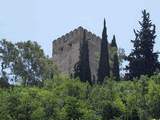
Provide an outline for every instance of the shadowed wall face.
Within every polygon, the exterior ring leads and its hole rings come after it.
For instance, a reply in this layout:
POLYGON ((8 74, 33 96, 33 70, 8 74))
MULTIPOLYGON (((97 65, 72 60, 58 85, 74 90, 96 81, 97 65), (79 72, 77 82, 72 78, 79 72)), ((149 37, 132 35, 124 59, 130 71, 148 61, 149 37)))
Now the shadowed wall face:
MULTIPOLYGON (((83 38, 84 28, 80 27, 76 29, 57 39, 53 41, 53 50, 52 52, 53 60, 57 65, 59 69, 62 73, 69 74, 73 73, 73 68, 75 64, 79 61, 80 47, 80 42, 81 42, 83 38)), ((88 40, 89 48, 89 59, 91 72, 92 80, 95 79, 97 79, 98 61, 99 61, 98 58, 100 50, 100 46, 101 38, 96 36, 96 35, 86 30, 86 39, 88 40)))

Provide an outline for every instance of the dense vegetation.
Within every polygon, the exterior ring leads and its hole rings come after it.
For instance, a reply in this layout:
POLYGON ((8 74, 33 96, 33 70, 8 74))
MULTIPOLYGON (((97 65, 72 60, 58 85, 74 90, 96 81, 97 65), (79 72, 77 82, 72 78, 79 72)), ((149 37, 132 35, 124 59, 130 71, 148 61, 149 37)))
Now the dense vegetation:
POLYGON ((12 82, 15 83, 15 82, 20 84, 24 86, 32 85, 36 85, 39 86, 42 84, 43 80, 48 79, 53 77, 53 76, 57 71, 56 65, 53 62, 53 61, 46 56, 45 56, 43 51, 37 42, 28 41, 24 42, 13 43, 4 39, 0 41, 0 65, 1 63, 0 70, 0 82, 3 84, 0 84, 0 86, 8 86, 6 85, 12 82))
POLYGON ((81 82, 77 79, 71 79, 66 76, 59 75, 50 80, 46 80, 44 86, 40 88, 38 87, 23 87, 19 86, 8 89, 0 89, 0 119, 3 120, 112 120, 110 119, 119 120, 149 120, 153 118, 157 119, 160 118, 160 75, 149 77, 142 76, 139 80, 137 78, 133 81, 113 81, 109 79, 105 80, 105 83, 101 85, 95 85, 91 86, 87 83, 81 82))
MULTIPOLYGON (((146 75, 151 76, 160 71, 160 63, 158 60, 158 52, 154 52, 154 48, 156 36, 156 28, 155 24, 153 24, 150 18, 150 14, 145 10, 143 11, 142 12, 142 21, 139 21, 140 26, 140 30, 134 30, 135 35, 135 39, 130 41, 133 43, 133 48, 128 56, 125 56, 125 60, 129 62, 129 63, 125 68, 126 71, 124 79, 132 79, 136 77, 140 78, 141 75, 146 75)), ((116 43, 116 39, 114 35, 113 38, 110 44, 108 42, 108 38, 107 31, 106 22, 104 19, 104 25, 102 35, 101 45, 100 54, 98 62, 99 62, 99 66, 97 72, 97 78, 98 76, 96 83, 102 84, 103 83, 105 78, 108 77, 113 77, 118 81, 120 78, 120 71, 119 67, 120 63, 120 58, 118 52, 118 47, 116 43)), ((88 60, 85 58, 89 58, 88 50, 84 45, 82 48, 82 55, 79 56, 84 56, 85 53, 85 57, 80 57, 80 61, 83 61, 83 64, 79 64, 78 68, 83 68, 83 70, 80 70, 80 73, 88 73, 86 74, 82 74, 76 75, 80 78, 86 78, 91 75, 90 69, 86 66, 89 66, 88 60)), ((84 81, 86 80, 82 79, 80 80, 84 81)))

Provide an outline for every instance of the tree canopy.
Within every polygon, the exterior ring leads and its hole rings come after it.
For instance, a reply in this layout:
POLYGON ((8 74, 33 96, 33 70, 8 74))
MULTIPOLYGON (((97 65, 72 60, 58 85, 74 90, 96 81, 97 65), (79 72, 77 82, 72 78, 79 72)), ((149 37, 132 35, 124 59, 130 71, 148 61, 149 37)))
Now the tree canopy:
POLYGON ((135 29, 134 32, 136 37, 135 40, 130 41, 133 43, 134 47, 132 50, 132 51, 127 58, 128 62, 129 60, 129 65, 125 68, 130 72, 127 74, 129 78, 138 77, 139 77, 142 75, 148 75, 150 76, 154 74, 158 68, 159 64, 158 59, 158 53, 154 52, 154 47, 156 35, 155 36, 156 31, 155 30, 156 26, 153 24, 152 23, 150 19, 150 14, 145 11, 147 10, 145 10, 141 13, 143 14, 142 19, 142 23, 140 20, 139 22, 141 29, 136 31, 135 29))
POLYGON ((105 78, 106 77, 110 77, 110 72, 109 57, 109 51, 108 46, 107 33, 106 22, 104 18, 104 26, 102 34, 101 46, 100 55, 99 65, 98 72, 98 76, 97 74, 98 78, 98 83, 103 83, 103 82, 105 78))

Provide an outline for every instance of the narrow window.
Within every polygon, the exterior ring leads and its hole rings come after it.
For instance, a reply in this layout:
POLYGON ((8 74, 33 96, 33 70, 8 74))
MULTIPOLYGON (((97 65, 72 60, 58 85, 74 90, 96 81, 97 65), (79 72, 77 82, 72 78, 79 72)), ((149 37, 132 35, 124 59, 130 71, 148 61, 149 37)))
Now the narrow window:
POLYGON ((62 46, 59 50, 62 52, 63 51, 63 47, 62 46))
POLYGON ((68 47, 72 47, 72 43, 67 44, 70 46, 68 47))

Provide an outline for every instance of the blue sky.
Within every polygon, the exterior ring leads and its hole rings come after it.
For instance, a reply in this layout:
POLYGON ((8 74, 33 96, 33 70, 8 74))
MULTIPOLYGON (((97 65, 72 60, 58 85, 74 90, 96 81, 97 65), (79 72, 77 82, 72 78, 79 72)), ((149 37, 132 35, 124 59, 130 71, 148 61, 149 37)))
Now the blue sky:
POLYGON ((159 4, 160 6, 160 0, 0 0, 0 39, 5 38, 13 42, 30 40, 37 41, 41 45, 45 52, 47 54, 51 56, 52 50, 52 41, 57 38, 66 33, 78 27, 78 26, 82 26, 92 32, 100 36, 102 31, 103 25, 103 21, 104 17, 106 18, 108 31, 108 38, 110 42, 114 33, 116 36, 119 47, 124 48, 127 53, 131 51, 132 45, 129 40, 134 39, 133 29, 139 29, 138 22, 142 16, 141 11, 145 9, 150 12, 152 21, 156 24, 157 28, 157 35, 155 51, 156 50, 160 49, 160 9, 159 4))

